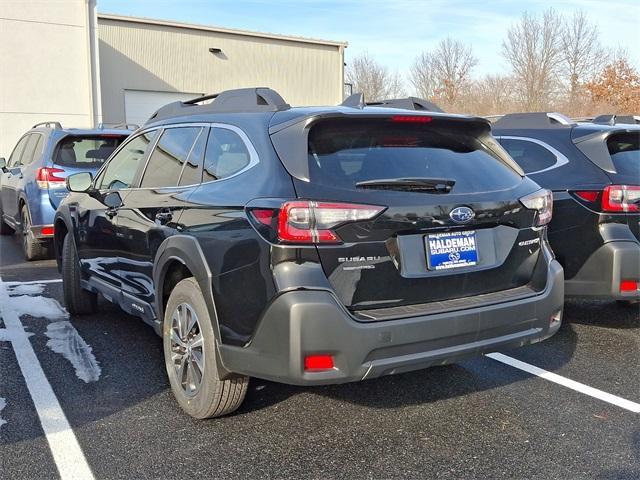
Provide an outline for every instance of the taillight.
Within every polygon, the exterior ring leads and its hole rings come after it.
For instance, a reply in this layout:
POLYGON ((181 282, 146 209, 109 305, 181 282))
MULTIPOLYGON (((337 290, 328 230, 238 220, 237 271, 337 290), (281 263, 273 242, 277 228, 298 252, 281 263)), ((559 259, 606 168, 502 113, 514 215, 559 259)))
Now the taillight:
POLYGON ((548 224, 552 220, 553 200, 552 192, 546 189, 542 189, 520 199, 521 202, 526 208, 537 211, 534 226, 543 226, 548 224))
POLYGON ((59 177, 57 174, 66 172, 62 169, 58 168, 46 167, 42 167, 37 170, 36 181, 40 188, 50 188, 52 183, 53 183, 55 187, 64 186, 65 180, 63 177, 59 177))
MULTIPOLYGON (((386 208, 378 206, 344 203, 301 201, 288 201, 281 206, 278 216, 277 227, 277 236, 280 241, 288 243, 340 243, 341 239, 333 229, 346 223, 373 219, 386 208)), ((256 210, 251 211, 258 221, 266 224, 266 213, 255 214, 256 210)))
POLYGON ((602 205, 602 210, 605 212, 636 212, 640 211, 640 186, 614 185, 609 185, 603 190, 602 205))
POLYGON ((315 371, 332 370, 334 367, 334 360, 332 355, 324 354, 320 355, 309 355, 304 358, 304 371, 315 371))

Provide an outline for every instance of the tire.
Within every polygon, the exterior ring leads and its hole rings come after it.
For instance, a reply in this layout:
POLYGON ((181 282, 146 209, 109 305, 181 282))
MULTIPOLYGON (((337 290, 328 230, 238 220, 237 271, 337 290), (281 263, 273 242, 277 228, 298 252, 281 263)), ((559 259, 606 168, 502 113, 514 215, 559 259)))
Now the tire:
POLYGON ((80 280, 79 261, 76 248, 72 238, 71 234, 67 234, 64 239, 62 253, 62 264, 63 294, 65 305, 69 313, 77 315, 83 315, 93 313, 97 310, 97 294, 83 289, 80 284, 80 280))
POLYGON ((22 206, 20 216, 21 216, 22 234, 22 242, 25 259, 29 261, 46 258, 49 256, 50 247, 50 242, 46 241, 42 242, 35 238, 32 233, 30 228, 31 226, 31 220, 27 205, 26 204, 22 206))
POLYGON ((216 351, 216 341, 212 324, 203 295, 196 280, 191 276, 179 282, 171 292, 165 311, 163 329, 163 342, 166 370, 174 396, 183 410, 192 417, 202 419, 223 416, 236 410, 244 400, 250 377, 239 375, 221 381, 218 374, 216 351), (192 328, 187 331, 189 323, 192 328))

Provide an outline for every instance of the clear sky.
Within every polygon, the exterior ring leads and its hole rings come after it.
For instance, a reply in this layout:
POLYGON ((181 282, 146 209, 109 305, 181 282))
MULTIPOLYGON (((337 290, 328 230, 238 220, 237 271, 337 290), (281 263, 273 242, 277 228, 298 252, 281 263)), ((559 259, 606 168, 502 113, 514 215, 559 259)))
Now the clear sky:
POLYGON ((509 26, 516 22, 524 11, 541 12, 552 6, 559 12, 570 13, 581 8, 599 26, 601 42, 610 48, 625 47, 635 68, 640 68, 640 0, 528 0, 470 1, 452 0, 341 0, 185 0, 97 0, 99 13, 113 13, 283 34, 347 41, 346 61, 365 50, 392 70, 405 74, 419 52, 431 48, 446 36, 457 38, 471 45, 479 63, 474 72, 476 76, 488 73, 504 73, 508 68, 500 54, 501 44, 509 26))

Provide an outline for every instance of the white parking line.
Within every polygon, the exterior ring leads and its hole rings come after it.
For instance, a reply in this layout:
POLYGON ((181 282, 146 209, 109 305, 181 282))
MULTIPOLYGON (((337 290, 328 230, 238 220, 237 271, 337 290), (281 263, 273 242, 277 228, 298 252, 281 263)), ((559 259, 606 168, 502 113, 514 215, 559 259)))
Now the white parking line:
POLYGON ((18 363, 34 404, 56 465, 62 479, 94 479, 93 474, 79 445, 76 437, 47 379, 29 340, 29 335, 24 329, 18 317, 10 307, 10 298, 4 284, 0 278, 0 315, 4 321, 6 337, 11 341, 18 363))
POLYGON ((484 355, 490 358, 497 361, 568 388, 635 413, 640 413, 640 404, 625 399, 603 391, 572 380, 516 359, 500 353, 492 353, 484 355))

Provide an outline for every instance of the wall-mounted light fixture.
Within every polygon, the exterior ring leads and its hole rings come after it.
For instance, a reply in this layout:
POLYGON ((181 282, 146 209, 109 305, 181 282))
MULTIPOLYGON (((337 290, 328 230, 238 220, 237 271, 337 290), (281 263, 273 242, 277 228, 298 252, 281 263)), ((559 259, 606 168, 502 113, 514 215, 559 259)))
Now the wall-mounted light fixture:
POLYGON ((215 55, 215 54, 219 54, 223 52, 222 51, 220 48, 215 48, 211 47, 213 48, 209 48, 209 52, 215 55))

